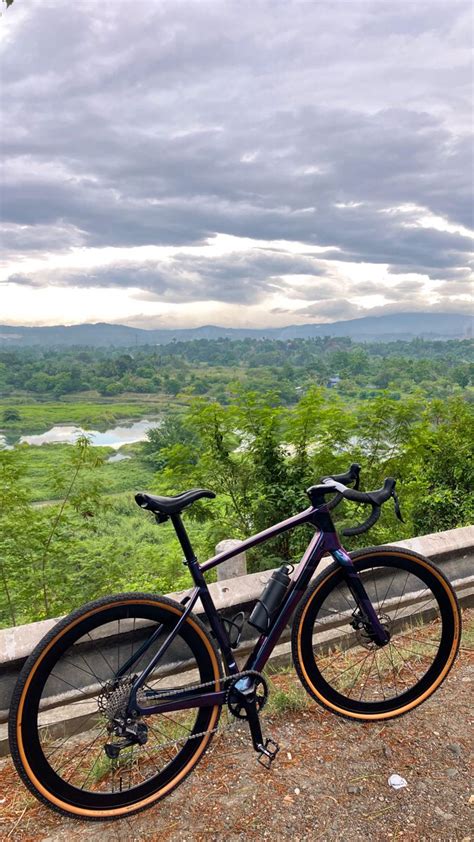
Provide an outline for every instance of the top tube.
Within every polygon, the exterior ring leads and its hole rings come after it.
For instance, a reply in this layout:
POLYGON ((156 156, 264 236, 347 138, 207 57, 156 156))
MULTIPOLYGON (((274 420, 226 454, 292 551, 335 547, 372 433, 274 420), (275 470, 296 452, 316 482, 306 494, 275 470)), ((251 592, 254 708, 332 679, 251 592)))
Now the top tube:
POLYGON ((316 509, 312 506, 300 513, 276 524, 242 541, 239 545, 214 556, 201 565, 199 565, 201 572, 204 573, 223 562, 255 546, 279 535, 299 525, 306 523, 312 523, 312 519, 316 509))

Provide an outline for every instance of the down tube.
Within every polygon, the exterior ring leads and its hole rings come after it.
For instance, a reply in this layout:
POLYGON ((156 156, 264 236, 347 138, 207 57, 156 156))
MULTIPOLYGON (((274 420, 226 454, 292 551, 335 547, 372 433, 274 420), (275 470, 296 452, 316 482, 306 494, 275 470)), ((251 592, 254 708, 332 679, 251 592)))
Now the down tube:
POLYGON ((293 581, 271 629, 268 635, 262 634, 244 666, 245 670, 253 669, 260 672, 265 665, 292 613, 303 595, 312 576, 318 564, 326 550, 324 533, 318 532, 311 540, 299 565, 298 571, 293 581))

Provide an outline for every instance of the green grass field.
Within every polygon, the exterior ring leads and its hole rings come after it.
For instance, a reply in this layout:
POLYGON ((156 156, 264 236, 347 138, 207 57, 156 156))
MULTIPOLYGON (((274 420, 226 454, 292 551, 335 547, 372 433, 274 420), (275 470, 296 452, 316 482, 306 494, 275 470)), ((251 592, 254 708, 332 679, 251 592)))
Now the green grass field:
POLYGON ((121 419, 137 419, 163 411, 163 403, 158 401, 145 403, 94 403, 90 402, 82 403, 64 402, 54 403, 0 403, 0 428, 10 432, 17 431, 23 434, 43 432, 55 425, 62 424, 74 424, 86 427, 97 426, 105 427, 112 426, 121 419), (3 413, 7 410, 14 410, 20 415, 19 420, 3 421, 3 413))
MULTIPOLYGON (((25 468, 24 484, 30 489, 32 501, 37 501, 58 499, 59 495, 55 489, 53 475, 70 470, 69 459, 71 452, 71 445, 65 444, 46 444, 41 446, 35 446, 23 445, 19 448, 22 454, 25 468)), ((131 458, 115 463, 109 463, 105 460, 117 452, 111 448, 98 447, 93 450, 104 459, 104 463, 98 474, 103 486, 105 494, 117 494, 123 492, 128 492, 132 495, 134 491, 143 490, 149 487, 154 475, 154 469, 138 456, 136 445, 127 445, 121 448, 121 453, 131 458)))

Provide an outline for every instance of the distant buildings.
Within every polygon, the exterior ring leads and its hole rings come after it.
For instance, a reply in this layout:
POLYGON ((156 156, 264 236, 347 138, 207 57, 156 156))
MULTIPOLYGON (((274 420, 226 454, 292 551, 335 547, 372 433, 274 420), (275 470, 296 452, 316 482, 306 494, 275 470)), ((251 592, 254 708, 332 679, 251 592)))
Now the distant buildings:
POLYGON ((328 381, 327 382, 327 388, 334 388, 339 384, 341 379, 339 375, 335 375, 335 376, 330 377, 328 381))

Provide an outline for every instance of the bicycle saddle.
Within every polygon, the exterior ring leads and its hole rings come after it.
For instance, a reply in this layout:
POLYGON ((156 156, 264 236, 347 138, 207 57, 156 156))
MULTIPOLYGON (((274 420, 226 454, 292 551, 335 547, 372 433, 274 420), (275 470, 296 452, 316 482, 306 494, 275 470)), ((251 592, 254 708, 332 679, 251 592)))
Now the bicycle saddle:
POLYGON ((152 495, 145 492, 140 492, 135 495, 135 501, 141 508, 149 510, 154 513, 158 513, 169 516, 174 514, 178 514, 185 508, 200 498, 215 498, 216 494, 213 491, 205 489, 192 489, 178 495, 169 497, 152 495))

